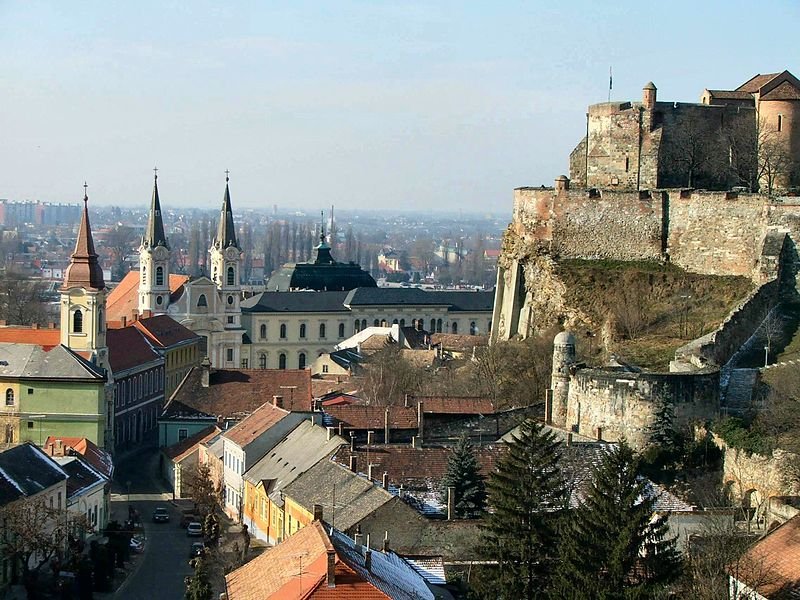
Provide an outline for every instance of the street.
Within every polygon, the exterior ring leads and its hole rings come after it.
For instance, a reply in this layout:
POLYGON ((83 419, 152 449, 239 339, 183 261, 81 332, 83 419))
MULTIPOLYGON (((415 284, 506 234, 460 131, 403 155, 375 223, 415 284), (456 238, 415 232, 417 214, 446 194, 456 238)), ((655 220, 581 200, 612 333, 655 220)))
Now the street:
POLYGON ((171 495, 157 475, 158 463, 158 449, 148 448, 122 459, 117 465, 112 488, 112 517, 123 522, 128 516, 128 504, 140 513, 145 530, 146 540, 144 552, 136 569, 121 586, 113 598, 121 600, 181 600, 184 596, 184 578, 193 571, 188 565, 190 544, 198 538, 189 538, 179 524, 181 514, 179 509, 170 503, 171 495), (170 523, 152 523, 152 512, 158 506, 165 506, 170 514, 170 523))

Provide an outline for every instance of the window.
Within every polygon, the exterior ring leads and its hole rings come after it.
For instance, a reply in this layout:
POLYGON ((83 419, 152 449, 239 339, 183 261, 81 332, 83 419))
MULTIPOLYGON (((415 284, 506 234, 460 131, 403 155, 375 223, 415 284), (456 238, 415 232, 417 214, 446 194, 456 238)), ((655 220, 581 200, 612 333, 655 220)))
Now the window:
POLYGON ((5 443, 14 443, 14 428, 13 424, 8 423, 5 427, 5 443))
POLYGON ((284 370, 286 369, 286 354, 282 352, 279 356, 279 369, 284 370))
POLYGON ((184 428, 180 428, 178 431, 178 440, 179 442, 185 440, 188 436, 188 429, 184 428))
POLYGON ((625 172, 627 173, 629 170, 629 157, 626 157, 625 160, 625 172))
POLYGON ((360 330, 360 322, 357 318, 354 323, 354 333, 358 333, 360 330))
POLYGON ((338 337, 340 338, 344 338, 345 334, 345 325, 344 323, 340 323, 338 327, 338 337))
POLYGON ((395 318, 392 323, 393 325, 397 325, 398 324, 398 320, 395 318))
POLYGON ((243 369, 247 369, 249 368, 248 363, 248 359, 242 359, 241 362, 241 368, 243 369))
POLYGON ((14 393, 13 389, 9 388, 8 388, 6 392, 6 406, 13 406, 14 404, 14 393))
POLYGON ((164 284, 164 270, 162 266, 158 266, 156 269, 156 286, 163 286, 164 284))
POLYGON ((281 324, 280 327, 280 337, 281 339, 285 339, 287 334, 287 328, 286 324, 281 324))
POLYGON ((266 339, 267 335, 267 328, 266 324, 262 324, 260 327, 260 338, 262 339, 266 339))
POLYGON ((232 316, 228 316, 227 319, 227 324, 233 324, 234 322, 234 317, 232 316))
POLYGON ((298 356, 298 368, 302 370, 303 369, 305 369, 306 365, 306 354, 301 352, 298 356))
POLYGON ((778 115, 777 120, 777 131, 780 132, 782 131, 782 115, 778 115))
POLYGON ((263 353, 262 352, 259 356, 259 368, 262 369, 266 369, 267 367, 267 356, 263 353))
POLYGON ((327 364, 323 364, 322 368, 322 372, 324 373, 328 373, 329 371, 329 367, 327 364))
POLYGON ((34 389, 32 388, 28 388, 27 391, 28 395, 32 395, 34 393, 34 389))
POLYGON ((361 328, 362 330, 367 328, 367 323, 366 319, 362 319, 361 322, 361 328))
POLYGON ((430 327, 429 331, 431 332, 435 332, 435 327, 436 323, 435 319, 431 319, 430 323, 430 327))
POLYGON ((230 307, 231 306, 234 304, 234 296, 232 295, 228 295, 227 298, 227 303, 230 307))
POLYGON ((374 319, 373 324, 373 326, 377 327, 381 324, 380 323, 379 319, 374 319))
POLYGON ((205 294, 201 294, 198 299, 197 304, 198 307, 207 307, 207 300, 205 294))
POLYGON ((319 326, 319 338, 323 340, 326 336, 326 327, 325 323, 321 323, 319 326))
POLYGON ((443 325, 442 319, 438 319, 436 323, 436 331, 437 333, 441 333, 442 331, 442 323, 443 325))
POLYGON ((401 318, 399 322, 400 327, 405 327, 405 319, 403 318, 401 318))
POLYGON ((475 320, 470 323, 470 335, 477 335, 477 328, 475 320))
POLYGON ((306 325, 304 324, 300 324, 299 333, 299 338, 301 339, 305 339, 306 337, 306 325))
POLYGON ((227 285, 230 286, 234 286, 235 284, 235 270, 233 266, 229 266, 227 270, 227 285))
POLYGON ((453 321, 451 325, 451 331, 453 334, 457 334, 458 332, 458 326, 457 322, 453 321))
POLYGON ((226 361, 231 362, 234 360, 234 352, 232 348, 228 348, 227 350, 226 348, 226 361))
POLYGON ((76 310, 73 315, 73 333, 83 333, 83 315, 81 310, 76 310))

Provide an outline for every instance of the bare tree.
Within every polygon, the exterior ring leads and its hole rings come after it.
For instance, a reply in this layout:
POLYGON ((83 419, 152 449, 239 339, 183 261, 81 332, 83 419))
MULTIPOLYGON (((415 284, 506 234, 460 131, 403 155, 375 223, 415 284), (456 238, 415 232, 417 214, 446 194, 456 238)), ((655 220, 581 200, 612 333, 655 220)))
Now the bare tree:
POLYGON ((367 403, 374 405, 392 405, 402 402, 405 394, 415 394, 423 382, 418 371, 403 357, 401 348, 396 344, 390 344, 385 348, 372 354, 364 364, 364 374, 361 380, 361 392, 367 403))
POLYGON ((771 196, 781 187, 779 184, 788 184, 796 165, 787 142, 781 138, 780 134, 775 127, 768 124, 763 119, 759 122, 757 138, 757 179, 762 190, 771 196))
POLYGON ((630 340, 635 340, 641 335, 648 324, 647 297, 650 291, 648 286, 639 279, 632 277, 625 277, 613 297, 613 305, 612 310, 615 320, 623 335, 630 340))
POLYGON ((45 304, 43 300, 44 285, 41 281, 33 280, 12 271, 6 271, 0 278, 0 317, 10 323, 20 325, 44 324, 48 317, 45 304))
POLYGON ((220 504, 221 494, 221 482, 215 481, 210 468, 207 464, 198 464, 188 468, 182 468, 181 473, 181 478, 182 484, 198 509, 205 515, 214 512, 220 504))
POLYGON ((109 233, 106 240, 108 246, 111 251, 113 262, 111 270, 113 279, 119 281, 127 274, 128 270, 126 262, 126 256, 134 251, 137 239, 136 232, 130 227, 124 225, 118 224, 109 233))

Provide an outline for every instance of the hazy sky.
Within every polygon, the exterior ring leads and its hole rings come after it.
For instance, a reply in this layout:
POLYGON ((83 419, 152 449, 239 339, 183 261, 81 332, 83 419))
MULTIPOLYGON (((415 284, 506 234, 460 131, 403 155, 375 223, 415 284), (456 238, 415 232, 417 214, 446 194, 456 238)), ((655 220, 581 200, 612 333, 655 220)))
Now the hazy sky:
POLYGON ((154 164, 160 168, 159 185, 164 206, 216 207, 222 199, 225 168, 230 169, 234 207, 280 204, 308 209, 335 204, 343 208, 392 207, 509 211, 513 187, 546 183, 567 170, 567 155, 583 134, 585 106, 607 99, 609 65, 614 65, 613 99, 639 99, 644 82, 654 80, 661 100, 696 101, 704 88, 733 88, 755 74, 790 69, 799 75, 797 36, 800 8, 798 0, 633 2, 578 1, 334 2, 74 1, 0 1, 0 198, 78 201, 86 178, 93 203, 131 205, 149 202, 154 164))

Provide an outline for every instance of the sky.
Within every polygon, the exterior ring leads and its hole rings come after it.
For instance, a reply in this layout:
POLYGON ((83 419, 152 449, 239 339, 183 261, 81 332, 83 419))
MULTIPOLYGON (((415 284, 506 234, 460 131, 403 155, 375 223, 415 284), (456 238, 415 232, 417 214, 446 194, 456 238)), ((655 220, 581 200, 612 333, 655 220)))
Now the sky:
POLYGON ((307 210, 333 205, 346 209, 436 210, 511 213, 513 187, 547 184, 568 169, 568 156, 583 134, 587 105, 607 100, 610 66, 613 70, 612 100, 639 100, 644 83, 654 80, 660 100, 697 101, 704 88, 733 89, 756 74, 789 70, 800 75, 796 37, 800 8, 798 0, 642 2, 638 0, 397 2, 365 1, 218 2, 161 0, 52 2, 0 0, 0 199, 78 202, 86 179, 92 203, 135 207, 149 203, 154 165, 158 167, 162 207, 216 207, 221 203, 228 168, 234 208, 279 206, 307 210))

